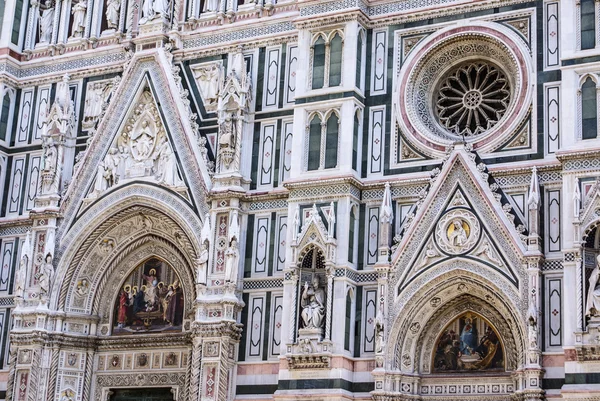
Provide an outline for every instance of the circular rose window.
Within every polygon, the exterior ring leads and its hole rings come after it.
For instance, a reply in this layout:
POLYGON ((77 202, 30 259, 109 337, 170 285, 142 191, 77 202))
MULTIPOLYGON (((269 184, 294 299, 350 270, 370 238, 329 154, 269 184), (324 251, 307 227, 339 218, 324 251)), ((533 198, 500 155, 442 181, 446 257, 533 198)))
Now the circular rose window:
POLYGON ((509 80, 500 68, 490 63, 477 62, 465 64, 453 69, 446 77, 441 80, 441 85, 438 90, 437 100, 435 104, 435 109, 439 121, 449 132, 468 137, 477 135, 485 132, 497 124, 505 114, 510 102, 511 93, 509 80))
POLYGON ((466 141, 476 150, 485 153, 499 148, 511 138, 529 115, 534 91, 531 78, 533 69, 529 52, 517 35, 509 29, 493 23, 475 23, 470 26, 455 27, 443 29, 423 40, 421 44, 414 48, 402 66, 398 79, 397 121, 402 134, 415 146, 426 154, 435 157, 443 156, 447 147, 454 143, 466 141))

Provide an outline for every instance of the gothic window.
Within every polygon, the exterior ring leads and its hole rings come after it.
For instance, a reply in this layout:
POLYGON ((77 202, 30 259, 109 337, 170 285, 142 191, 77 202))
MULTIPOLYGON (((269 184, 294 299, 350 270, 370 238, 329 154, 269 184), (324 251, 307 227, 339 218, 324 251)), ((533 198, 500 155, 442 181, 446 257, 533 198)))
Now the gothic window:
POLYGON ((349 225, 348 248, 348 261, 351 263, 355 263, 356 261, 355 253, 357 236, 356 238, 358 219, 358 206, 354 205, 351 209, 349 225))
POLYGON ((335 113, 332 113, 327 121, 326 132, 326 138, 325 161, 325 168, 335 168, 338 163, 338 139, 339 123, 339 119, 335 113))
POLYGON ((361 118, 362 110, 358 109, 354 112, 353 131, 353 137, 352 160, 352 167, 355 171, 359 172, 358 165, 358 153, 359 142, 361 123, 361 118))
POLYGON ((361 29, 359 32, 357 39, 357 45, 356 68, 356 87, 363 91, 364 91, 364 77, 363 64, 365 57, 364 58, 365 46, 366 40, 364 31, 361 29))
POLYGON ((581 133, 582 139, 592 139, 597 137, 598 126, 597 121, 597 93, 596 84, 592 78, 588 77, 581 87, 581 133))
POLYGON ((336 33, 331 41, 330 46, 330 61, 329 82, 329 86, 339 86, 341 82, 342 68, 342 55, 343 43, 342 39, 340 35, 336 33))
POLYGON ((307 146, 305 167, 307 171, 319 170, 323 169, 334 168, 338 166, 339 130, 340 120, 336 110, 325 114, 315 112, 309 116, 309 123, 307 127, 307 133, 306 140, 307 146))
POLYGON ((319 115, 315 114, 310 123, 309 134, 308 157, 308 170, 315 170, 319 169, 320 163, 321 130, 321 120, 319 115))
POLYGON ((580 5, 580 20, 581 50, 591 49, 596 46, 595 16, 596 0, 581 0, 580 5))
POLYGON ((325 63, 325 57, 326 49, 324 37, 320 36, 313 46, 313 65, 312 88, 315 89, 321 89, 324 85, 325 63))
POLYGON ((321 33, 314 36, 311 51, 312 89, 318 89, 341 85, 342 81, 343 53, 343 38, 342 33, 338 31, 334 31, 327 36, 321 33))
MULTIPOLYGON (((11 42, 18 47, 19 43, 22 17, 24 5, 24 0, 16 0, 15 11, 13 22, 12 32, 11 37, 11 42)), ((4 15, 3 13, 0 15, 4 15)))
POLYGON ((0 140, 6 140, 9 127, 10 123, 9 121, 11 109, 11 98, 10 93, 6 93, 3 97, 0 112, 0 140))
POLYGON ((351 336, 352 314, 352 290, 348 290, 346 296, 345 319, 344 345, 344 349, 347 351, 351 351, 351 336))

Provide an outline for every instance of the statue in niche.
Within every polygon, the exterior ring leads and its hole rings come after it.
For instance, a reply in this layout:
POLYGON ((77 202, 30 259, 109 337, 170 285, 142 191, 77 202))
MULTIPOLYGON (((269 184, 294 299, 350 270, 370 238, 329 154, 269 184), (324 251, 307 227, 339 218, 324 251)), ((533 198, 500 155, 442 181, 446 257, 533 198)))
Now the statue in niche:
POLYGON ((169 0, 154 0, 153 5, 153 10, 155 15, 158 15, 164 18, 169 18, 169 8, 170 4, 169 0))
POLYGON ((384 320, 383 316, 382 305, 380 305, 375 320, 375 353, 382 353, 384 345, 384 320))
POLYGON ((207 275, 209 255, 208 248, 208 241, 204 241, 201 246, 201 249, 199 257, 196 262, 197 268, 197 283, 200 284, 206 285, 207 281, 207 275))
POLYGON ((53 258, 51 253, 47 253, 44 259, 44 261, 40 267, 40 271, 37 276, 42 293, 49 295, 51 287, 54 274, 54 268, 52 264, 52 260, 53 258))
POLYGON ((57 159, 58 155, 57 154, 57 150, 56 145, 52 137, 46 136, 43 139, 43 153, 42 160, 43 164, 42 171, 52 172, 56 171, 57 159))
POLYGON ((140 21, 141 25, 142 24, 149 20, 153 18, 154 14, 153 5, 153 0, 145 0, 143 1, 142 10, 142 17, 143 17, 140 21))
POLYGON ((328 225, 327 236, 330 238, 334 238, 336 218, 335 215, 334 203, 332 202, 331 202, 330 207, 328 211, 326 216, 328 225))
POLYGON ((237 240, 234 236, 231 240, 230 245, 225 252, 225 281, 227 282, 236 283, 238 276, 239 254, 239 249, 237 240))
POLYGON ((142 7, 142 17, 143 17, 140 21, 141 24, 143 24, 154 19, 154 18, 158 16, 168 19, 170 14, 169 9, 170 4, 169 0, 144 0, 142 7))
POLYGON ((87 1, 85 0, 81 0, 74 4, 72 10, 73 18, 72 29, 72 33, 71 37, 78 38, 83 37, 86 23, 87 1))
POLYGON ((40 5, 40 9, 41 13, 39 22, 40 26, 40 36, 39 43, 50 43, 52 37, 53 29, 53 24, 55 9, 54 4, 52 0, 46 0, 44 4, 40 5))
POLYGON ((236 136, 236 118, 229 113, 224 120, 220 125, 219 148, 222 149, 229 149, 233 150, 235 148, 236 136))
POLYGON ((202 12, 214 11, 218 11, 219 9, 219 0, 205 0, 202 12))
POLYGON ((600 317, 600 255, 598 255, 596 261, 596 265, 591 274, 589 280, 589 286, 586 304, 586 315, 592 317, 600 317))
POLYGON ((20 260, 19 266, 16 273, 15 282, 15 296, 23 298, 24 294, 27 272, 28 257, 25 254, 20 260))
POLYGON ((324 289, 320 288, 318 276, 313 276, 312 282, 312 286, 309 286, 308 282, 305 282, 301 300, 301 305, 302 309, 301 316, 304 329, 322 329, 324 323, 326 294, 324 289))
POLYGON ((31 252, 31 233, 32 232, 28 231, 24 242, 21 251, 21 255, 20 260, 19 267, 16 273, 15 282, 15 295, 18 297, 23 297, 26 284, 28 264, 29 262, 29 256, 31 252))
POLYGON ((109 29, 116 29, 118 28, 120 12, 121 0, 108 0, 107 3, 105 16, 106 14, 107 25, 109 29))

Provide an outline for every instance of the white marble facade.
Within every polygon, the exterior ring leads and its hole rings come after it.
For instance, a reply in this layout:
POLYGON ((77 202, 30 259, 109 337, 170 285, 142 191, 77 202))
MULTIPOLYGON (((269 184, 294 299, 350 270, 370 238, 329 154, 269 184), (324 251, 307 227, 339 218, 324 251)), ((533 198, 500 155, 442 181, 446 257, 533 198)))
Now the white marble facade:
POLYGON ((0 32, 0 197, 0 398, 13 401, 236 400, 474 400, 600 400, 600 228, 600 91, 600 8, 595 0, 568 1, 276 0, 50 0, 37 3, 6 0, 0 32))

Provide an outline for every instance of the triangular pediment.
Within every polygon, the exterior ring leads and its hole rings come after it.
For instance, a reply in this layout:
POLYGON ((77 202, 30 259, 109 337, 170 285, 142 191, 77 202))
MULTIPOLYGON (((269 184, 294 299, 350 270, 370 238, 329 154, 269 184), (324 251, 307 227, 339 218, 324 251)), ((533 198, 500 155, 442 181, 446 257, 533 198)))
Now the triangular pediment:
MULTIPOLYGON (((585 191, 578 191, 573 200, 576 204, 579 203, 582 197, 581 194, 583 194, 583 205, 579 211, 579 219, 580 225, 583 229, 582 235, 586 238, 589 233, 589 231, 595 227, 595 223, 597 222, 600 215, 600 179, 598 179, 585 191)), ((575 184, 579 186, 579 183, 575 184)))
POLYGON ((148 53, 135 55, 124 73, 120 83, 114 91, 110 102, 83 157, 79 162, 61 206, 68 227, 76 216, 84 211, 88 205, 101 199, 104 195, 132 182, 141 182, 160 187, 185 199, 192 209, 198 210, 202 216, 207 209, 205 197, 211 182, 203 155, 205 151, 200 148, 189 109, 181 96, 172 96, 184 90, 175 79, 172 65, 162 48, 148 53), (98 183, 102 179, 101 168, 105 169, 104 183, 98 183), (118 179, 114 181, 113 172, 118 172, 118 179))
POLYGON ((470 263, 475 262, 517 287, 524 276, 522 259, 526 251, 522 236, 514 225, 521 223, 511 211, 506 197, 490 178, 484 164, 476 162, 476 155, 460 147, 451 153, 441 168, 432 179, 428 193, 420 204, 410 225, 405 231, 392 257, 392 263, 396 270, 395 279, 398 292, 414 280, 436 266, 452 259, 462 259, 470 263))

